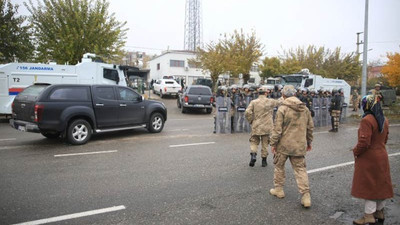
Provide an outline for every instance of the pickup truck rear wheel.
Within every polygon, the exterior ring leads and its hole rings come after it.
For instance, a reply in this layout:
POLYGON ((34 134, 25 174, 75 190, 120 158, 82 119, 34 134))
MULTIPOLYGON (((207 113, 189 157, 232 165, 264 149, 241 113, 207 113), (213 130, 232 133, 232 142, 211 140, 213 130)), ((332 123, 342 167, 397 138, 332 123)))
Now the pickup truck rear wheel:
POLYGON ((54 131, 41 131, 41 134, 45 137, 51 139, 56 139, 60 136, 60 132, 54 131))
POLYGON ((86 120, 82 119, 78 119, 73 121, 72 121, 68 127, 67 134, 67 139, 70 144, 77 145, 81 145, 87 143, 90 139, 92 134, 92 130, 91 126, 86 120))
POLYGON ((157 133, 161 132, 164 126, 164 122, 165 120, 162 114, 160 113, 153 113, 150 118, 150 119, 148 127, 149 132, 153 133, 157 133))

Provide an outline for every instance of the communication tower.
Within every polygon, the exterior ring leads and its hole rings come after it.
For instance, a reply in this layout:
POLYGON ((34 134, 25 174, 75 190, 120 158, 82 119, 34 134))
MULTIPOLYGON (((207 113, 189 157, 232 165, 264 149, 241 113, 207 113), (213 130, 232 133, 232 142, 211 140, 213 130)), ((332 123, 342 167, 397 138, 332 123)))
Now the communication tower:
POLYGON ((198 48, 196 47, 202 47, 202 27, 201 4, 201 0, 186 0, 185 22, 184 35, 184 48, 185 50, 194 51, 198 48))

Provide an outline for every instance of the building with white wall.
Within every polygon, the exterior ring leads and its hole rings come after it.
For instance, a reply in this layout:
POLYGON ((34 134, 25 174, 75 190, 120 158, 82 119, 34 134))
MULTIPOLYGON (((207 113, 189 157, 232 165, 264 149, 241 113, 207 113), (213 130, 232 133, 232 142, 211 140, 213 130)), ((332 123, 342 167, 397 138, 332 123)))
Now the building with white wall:
MULTIPOLYGON (((196 66, 187 62, 191 59, 194 59, 196 56, 195 52, 191 51, 179 50, 169 50, 164 52, 158 56, 149 61, 149 66, 150 72, 149 81, 154 80, 160 79, 164 76, 174 76, 175 78, 184 79, 186 84, 191 84, 198 78, 210 78, 209 72, 203 72, 201 68, 196 68, 196 66)), ((258 72, 252 68, 250 72, 251 77, 255 78, 255 82, 258 83, 260 82, 260 77, 258 72)))
POLYGON ((189 63, 189 59, 193 59, 196 57, 195 52, 190 51, 176 50, 163 51, 165 52, 149 61, 150 73, 150 80, 154 79, 155 80, 160 79, 164 76, 174 76, 175 79, 179 78, 184 79, 186 84, 190 84, 198 78, 205 78, 210 77, 208 73, 203 73, 201 68, 196 68, 196 66, 189 63))

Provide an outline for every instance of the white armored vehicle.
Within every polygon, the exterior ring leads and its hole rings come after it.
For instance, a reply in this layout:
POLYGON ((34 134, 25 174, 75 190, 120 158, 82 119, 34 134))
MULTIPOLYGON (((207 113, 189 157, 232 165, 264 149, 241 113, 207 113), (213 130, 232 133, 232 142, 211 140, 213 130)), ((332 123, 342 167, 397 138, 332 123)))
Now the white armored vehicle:
POLYGON ((123 86, 127 86, 124 71, 120 69, 117 65, 95 62, 92 61, 92 57, 96 55, 89 53, 85 53, 82 59, 82 62, 76 65, 38 64, 40 63, 11 63, 0 65, 0 114, 11 115, 11 106, 15 96, 27 87, 35 83, 62 84, 117 84, 123 86))

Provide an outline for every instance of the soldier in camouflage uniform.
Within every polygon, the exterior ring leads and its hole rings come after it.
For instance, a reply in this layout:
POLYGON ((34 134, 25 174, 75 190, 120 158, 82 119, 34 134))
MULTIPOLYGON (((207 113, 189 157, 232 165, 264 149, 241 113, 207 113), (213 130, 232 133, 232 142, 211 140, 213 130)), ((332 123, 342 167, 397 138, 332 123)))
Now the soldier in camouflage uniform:
POLYGON ((259 88, 259 95, 257 99, 251 101, 245 112, 245 116, 248 121, 252 127, 251 135, 250 140, 251 158, 249 165, 251 167, 253 167, 256 161, 256 157, 259 144, 261 140, 261 145, 262 167, 267 166, 268 147, 269 141, 269 137, 270 133, 273 128, 273 111, 274 107, 278 106, 278 101, 273 99, 267 98, 267 90, 265 87, 259 88))
POLYGON ((383 105, 384 101, 384 100, 383 96, 381 92, 381 85, 379 84, 375 84, 375 88, 376 89, 372 90, 372 93, 376 99, 376 100, 380 102, 381 101, 382 101, 381 105, 383 105))
POLYGON ((275 122, 275 126, 272 132, 271 139, 272 152, 274 155, 274 162, 275 166, 274 173, 274 188, 270 190, 270 194, 283 199, 285 195, 283 189, 285 178, 285 162, 289 159, 292 165, 299 191, 302 195, 301 202, 302 205, 307 208, 311 206, 311 201, 308 178, 306 167, 305 156, 307 151, 311 151, 311 146, 313 138, 312 132, 314 127, 310 112, 306 106, 299 99, 295 97, 296 91, 292 85, 287 85, 283 88, 282 93, 285 100, 284 100, 278 109, 275 122))
POLYGON ((329 111, 331 115, 331 121, 332 129, 328 131, 330 132, 338 132, 338 130, 340 118, 342 106, 342 102, 341 97, 337 90, 333 88, 332 93, 332 97, 330 106, 329 111))

